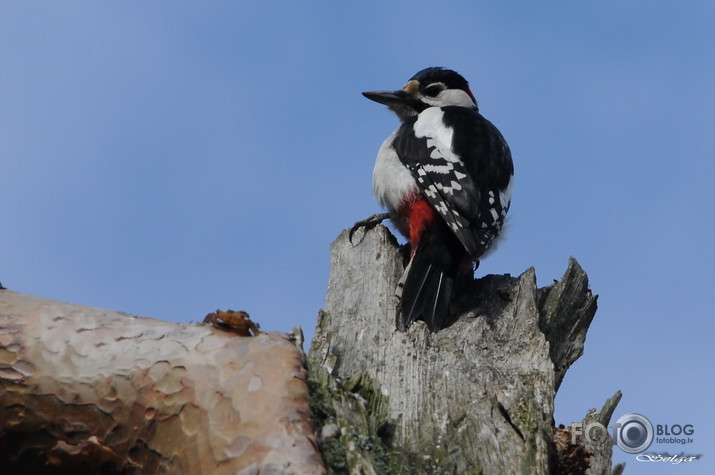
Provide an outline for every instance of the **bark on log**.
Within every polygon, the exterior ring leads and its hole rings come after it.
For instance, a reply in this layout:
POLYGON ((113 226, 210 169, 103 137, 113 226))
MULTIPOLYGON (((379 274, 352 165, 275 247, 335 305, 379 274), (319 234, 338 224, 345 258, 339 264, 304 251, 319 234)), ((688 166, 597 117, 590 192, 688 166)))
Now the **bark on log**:
POLYGON ((282 333, 261 334, 253 337, 238 337, 206 325, 177 324, 28 296, 7 290, 0 290, 0 463, 2 473, 157 473, 186 474, 325 473, 310 423, 310 410, 302 352, 282 333))
MULTIPOLYGON (((331 471, 350 473, 537 473, 558 473, 560 455, 554 442, 554 397, 567 369, 582 353, 586 332, 596 312, 596 298, 589 289, 587 275, 573 258, 561 282, 538 290, 533 267, 518 277, 490 275, 475 281, 471 290, 457 299, 458 319, 449 327, 433 335, 420 320, 404 333, 396 331, 397 301, 394 292, 404 265, 396 241, 386 228, 380 226, 365 234, 358 245, 349 243, 346 230, 336 239, 331 248, 331 271, 325 309, 320 315, 308 357, 315 413, 328 433, 321 436, 321 448, 331 471)), ((610 467, 610 453, 600 452, 591 455, 591 466, 610 467)))

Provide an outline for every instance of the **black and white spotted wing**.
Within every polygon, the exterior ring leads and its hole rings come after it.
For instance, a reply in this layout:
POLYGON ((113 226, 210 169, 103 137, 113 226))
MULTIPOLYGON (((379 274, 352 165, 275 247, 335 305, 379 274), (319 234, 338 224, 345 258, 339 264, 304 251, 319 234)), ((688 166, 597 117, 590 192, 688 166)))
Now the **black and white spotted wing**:
POLYGON ((513 168, 510 151, 499 131, 477 112, 466 108, 449 106, 440 108, 435 107, 427 109, 414 118, 404 122, 393 143, 400 160, 412 173, 423 195, 439 213, 470 255, 477 258, 484 253, 500 230, 509 207, 513 168))

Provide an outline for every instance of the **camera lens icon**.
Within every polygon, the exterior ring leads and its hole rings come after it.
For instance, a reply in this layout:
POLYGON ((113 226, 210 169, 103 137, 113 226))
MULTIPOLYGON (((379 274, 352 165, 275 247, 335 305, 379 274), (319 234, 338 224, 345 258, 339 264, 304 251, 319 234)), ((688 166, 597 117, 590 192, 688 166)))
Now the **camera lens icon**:
POLYGON ((616 441, 619 448, 623 451, 630 454, 636 454, 644 451, 648 449, 653 441, 654 433, 652 424, 645 416, 635 413, 630 413, 622 416, 617 420, 616 441))

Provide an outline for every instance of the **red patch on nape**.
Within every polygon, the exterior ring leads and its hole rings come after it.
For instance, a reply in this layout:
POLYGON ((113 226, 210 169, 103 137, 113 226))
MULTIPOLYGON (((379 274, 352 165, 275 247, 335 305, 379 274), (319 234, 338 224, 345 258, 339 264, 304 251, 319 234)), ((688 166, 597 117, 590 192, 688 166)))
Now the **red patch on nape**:
POLYGON ((432 206, 422 197, 417 197, 412 203, 409 212, 409 237, 411 250, 411 254, 413 254, 419 244, 422 234, 427 227, 432 223, 436 216, 436 212, 432 206))

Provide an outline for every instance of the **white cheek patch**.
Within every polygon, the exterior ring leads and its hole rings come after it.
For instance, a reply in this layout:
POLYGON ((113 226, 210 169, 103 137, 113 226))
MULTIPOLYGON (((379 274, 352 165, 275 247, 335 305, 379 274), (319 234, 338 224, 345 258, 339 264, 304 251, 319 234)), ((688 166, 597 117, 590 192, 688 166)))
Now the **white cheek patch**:
POLYGON ((476 107, 473 101, 467 92, 460 89, 447 89, 442 91, 437 97, 422 96, 421 100, 429 105, 438 107, 447 106, 458 106, 472 108, 476 107))

